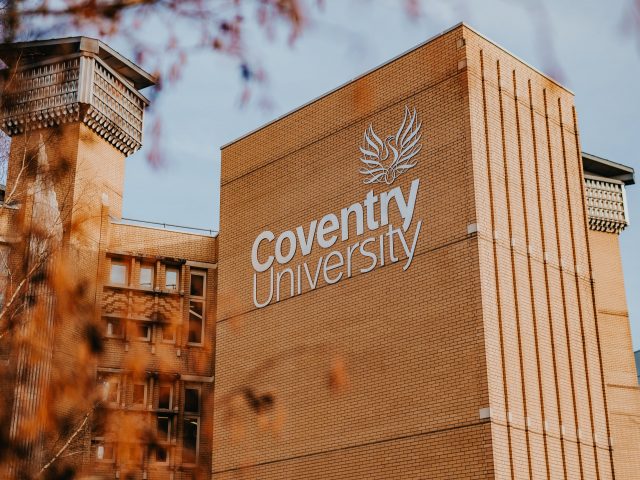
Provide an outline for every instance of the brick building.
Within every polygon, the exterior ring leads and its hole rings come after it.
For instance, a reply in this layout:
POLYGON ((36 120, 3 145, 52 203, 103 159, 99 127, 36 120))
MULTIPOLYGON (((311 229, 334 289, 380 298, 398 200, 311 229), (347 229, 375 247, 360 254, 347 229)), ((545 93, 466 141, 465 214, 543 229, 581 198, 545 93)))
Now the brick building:
MULTIPOLYGON (((24 308, 16 335, 30 342, 16 342, 17 348, 2 352, 5 369, 16 373, 14 383, 3 386, 3 438, 20 439, 22 459, 12 466, 14 475, 33 475, 62 445, 44 425, 34 425, 57 379, 85 367, 74 352, 87 341, 87 317, 96 317, 98 360, 88 359, 92 382, 97 382, 99 399, 86 424, 58 464, 68 464, 86 474, 93 472, 100 478, 186 479, 211 469, 212 392, 217 246, 214 232, 122 219, 122 206, 125 159, 141 146, 144 109, 149 102, 139 91, 154 84, 153 77, 98 40, 80 37, 1 46, 0 57, 13 71, 3 84, 2 130, 12 137, 8 166, 5 204, 0 212, 0 237, 6 266, 28 270, 40 260, 49 279, 48 283, 29 276, 24 308), (77 284, 77 301, 85 310, 76 316, 70 308, 60 315, 66 300, 59 295, 61 282, 77 284), (65 262, 63 269, 44 253, 46 246, 65 262), (32 236, 20 244, 20 231, 32 236)), ((54 401, 46 408, 73 411, 68 391, 57 389, 54 401)), ((83 417, 74 417, 68 423, 76 426, 83 417)))
MULTIPOLYGON (((58 445, 43 426, 32 427, 59 372, 89 369, 101 395, 68 455, 55 460, 98 478, 207 478, 363 478, 562 478, 633 479, 640 470, 640 390, 636 383, 617 237, 628 223, 624 191, 634 180, 632 168, 581 152, 572 93, 467 27, 459 25, 407 53, 223 148, 220 255, 218 274, 218 238, 212 233, 121 218, 125 158, 140 147, 145 99, 141 92, 154 78, 101 42, 82 37, 0 47, 0 59, 18 69, 3 90, 2 129, 12 137, 0 232, 5 288, 11 268, 28 268, 39 261, 43 246, 55 245, 68 263, 63 282, 30 282, 21 318, 28 320, 17 334, 37 340, 1 353, 3 369, 16 372, 15 381, 2 385, 1 435, 21 438, 24 457, 15 468, 40 469, 58 445), (82 316, 93 316, 99 331, 100 354, 84 366, 68 353, 87 340, 82 316), (59 283, 84 285, 78 296, 86 311, 59 316, 59 283), (131 433, 132 424, 146 428, 146 441, 131 433), (22 230, 39 240, 19 243, 22 230)), ((62 395, 44 409, 68 409, 72 400, 62 395)), ((44 265, 52 278, 60 267, 48 258, 44 265)))
POLYGON ((640 390, 636 384, 617 236, 628 222, 623 188, 633 182, 633 169, 582 152, 572 93, 466 26, 459 25, 412 50, 222 148, 221 220, 214 423, 213 478, 308 479, 468 478, 637 479, 640 468, 640 390))

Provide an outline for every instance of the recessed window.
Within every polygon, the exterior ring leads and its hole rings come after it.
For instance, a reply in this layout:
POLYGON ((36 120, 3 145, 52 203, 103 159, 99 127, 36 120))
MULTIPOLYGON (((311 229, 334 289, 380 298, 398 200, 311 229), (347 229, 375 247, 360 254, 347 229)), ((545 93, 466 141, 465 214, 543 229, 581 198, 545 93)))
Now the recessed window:
POLYGON ((185 387, 184 406, 184 411, 191 413, 200 413, 200 389, 197 387, 185 387))
POLYGON ((199 297, 204 298, 205 294, 205 272, 195 272, 195 271, 191 273, 190 280, 191 278, 190 287, 190 295, 193 297, 199 297))
POLYGON ((115 449, 113 443, 107 443, 102 441, 98 441, 95 445, 96 451, 96 459, 100 461, 113 461, 114 459, 115 449))
POLYGON ((167 267, 165 277, 165 289, 167 290, 174 291, 178 291, 179 276, 179 272, 177 268, 167 267))
POLYGON ((106 335, 110 337, 122 337, 124 332, 123 327, 123 320, 116 318, 107 318, 107 328, 106 335))
POLYGON ((140 277, 139 284, 141 288, 153 289, 154 283, 154 265, 141 265, 140 270, 140 277))
POLYGON ((159 384, 158 397, 158 409, 171 409, 172 405, 172 398, 173 388, 171 384, 159 384))
POLYGON ((134 322, 134 335, 137 340, 144 341, 149 341, 151 337, 151 326, 145 322, 134 322))
POLYGON ((198 448, 199 419, 195 418, 185 418, 183 422, 183 457, 182 459, 183 463, 195 464, 197 460, 198 448))
POLYGON ((188 332, 188 343, 197 344, 202 344, 204 326, 203 305, 203 301, 190 301, 188 332))
POLYGON ((98 385, 102 390, 102 401, 109 403, 117 403, 119 400, 119 394, 120 382, 118 377, 116 376, 104 373, 99 373, 97 381, 98 385))
POLYGON ((146 399, 147 385, 144 383, 133 383, 132 402, 133 405, 143 405, 146 403, 146 399))
POLYGON ((118 452, 123 462, 124 463, 136 465, 140 465, 143 463, 145 451, 145 447, 140 444, 129 444, 127 445, 122 445, 118 452))
POLYGON ((159 463, 168 463, 169 459, 169 454, 167 448, 163 446, 159 445, 156 447, 155 454, 155 461, 159 463))
POLYGON ((127 285, 128 279, 128 270, 126 262, 113 260, 111 262, 110 279, 110 283, 114 285, 127 285))
POLYGON ((165 416, 158 416, 157 421, 157 440, 160 442, 168 442, 170 438, 170 421, 169 417, 165 416))
POLYGON ((162 341, 165 342, 170 343, 174 343, 176 338, 176 330, 175 325, 171 324, 163 324, 161 327, 162 341))

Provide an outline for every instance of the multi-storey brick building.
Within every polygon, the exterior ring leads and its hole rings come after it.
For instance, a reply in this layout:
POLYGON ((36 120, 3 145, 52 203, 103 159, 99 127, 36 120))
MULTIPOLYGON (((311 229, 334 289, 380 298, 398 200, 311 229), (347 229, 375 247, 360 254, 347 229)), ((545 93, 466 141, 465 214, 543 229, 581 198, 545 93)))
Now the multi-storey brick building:
POLYGON ((213 478, 308 479, 470 478, 637 479, 640 471, 640 391, 634 382, 633 359, 617 237, 627 222, 623 186, 634 182, 632 169, 582 153, 572 93, 466 26, 459 25, 403 55, 226 146, 222 150, 221 224, 217 329, 213 478))
MULTIPOLYGON (((77 302, 88 306, 83 315, 95 315, 99 339, 93 339, 98 359, 88 359, 100 397, 85 427, 74 439, 73 455, 65 454, 55 461, 104 478, 190 479, 198 472, 211 472, 211 446, 213 359, 217 245, 214 232, 122 219, 122 205, 125 159, 141 146, 144 109, 149 101, 138 91, 155 83, 153 77, 101 42, 86 37, 13 44, 0 48, 0 58, 12 68, 3 90, 2 129, 12 137, 7 176, 7 203, 0 212, 1 235, 9 265, 28 269, 42 258, 29 237, 20 249, 19 231, 29 236, 37 225, 41 242, 65 259, 65 266, 53 265, 53 257, 42 261, 53 280, 44 282, 25 276, 32 286, 24 290, 32 305, 21 314, 25 325, 15 333, 36 340, 3 354, 8 370, 17 372, 14 384, 4 386, 3 433, 22 448, 23 465, 10 467, 36 473, 60 447, 60 432, 46 431, 46 424, 34 427, 33 419, 42 413, 41 404, 51 398, 50 385, 57 378, 84 367, 72 353, 86 340, 87 326, 68 311, 60 315, 65 298, 56 298, 56 281, 77 282, 77 302)), ((65 391, 47 408, 56 409, 72 408, 65 391)))
MULTIPOLYGON (((49 397, 48 386, 61 371, 84 368, 70 352, 87 338, 81 315, 95 315, 100 349, 88 366, 101 394, 68 454, 55 460, 101 478, 190 478, 199 473, 216 478, 540 478, 633 479, 639 471, 640 388, 636 385, 617 236, 628 223, 624 189, 634 181, 633 169, 581 152, 572 93, 462 24, 413 50, 223 148, 220 278, 218 293, 217 238, 210 233, 122 219, 121 211, 125 158, 140 147, 145 99, 138 91, 153 83, 151 76, 100 42, 85 37, 3 46, 0 56, 15 72, 3 94, 2 129, 12 136, 5 202, 0 215, 3 266, 28 268, 40 259, 42 238, 65 253, 64 281, 30 283, 22 318, 37 318, 38 330, 18 330, 38 340, 3 354, 3 368, 17 372, 14 383, 2 385, 3 435, 23 437, 23 463, 36 470, 49 461, 55 439, 31 423, 49 397), (73 302, 91 307, 79 315, 59 316, 56 284, 72 282, 82 286, 73 302), (39 242, 18 242, 35 225, 39 242), (216 409, 212 398, 217 329, 216 409), (35 166, 23 168, 25 157, 35 166)), ((63 394, 49 408, 70 408, 63 394)), ((47 270, 55 273, 61 266, 47 260, 47 270)))

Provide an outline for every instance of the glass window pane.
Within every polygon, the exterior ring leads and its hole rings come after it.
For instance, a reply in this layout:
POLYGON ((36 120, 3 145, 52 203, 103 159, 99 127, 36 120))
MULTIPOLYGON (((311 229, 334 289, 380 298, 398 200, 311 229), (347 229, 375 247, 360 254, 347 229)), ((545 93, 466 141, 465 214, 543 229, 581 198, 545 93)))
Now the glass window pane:
POLYGON ((136 329, 135 333, 137 338, 143 340, 149 340, 150 338, 150 327, 148 324, 141 322, 137 322, 136 325, 136 329))
POLYGON ((157 437, 158 441, 165 442, 169 440, 169 433, 170 423, 168 417, 157 417, 157 437))
POLYGON ((111 403, 116 403, 118 399, 119 380, 106 374, 99 374, 97 381, 98 385, 102 388, 103 401, 111 403))
POLYGON ((144 288, 153 288, 153 282, 154 270, 153 266, 143 265, 140 270, 140 286, 144 288))
POLYGON ((134 384, 133 387, 133 392, 132 403, 135 404, 144 404, 145 400, 145 396, 146 386, 143 384, 134 384))
POLYGON ((122 322, 118 319, 108 319, 107 324, 107 336, 120 337, 123 335, 122 322))
POLYGON ((185 412, 198 413, 200 410, 200 390, 196 388, 185 388, 184 409, 185 412))
POLYGON ((165 463, 168 461, 168 453, 167 449, 161 446, 157 446, 156 448, 155 457, 156 462, 165 463))
POLYGON ((178 290, 178 270, 174 268, 167 268, 166 272, 165 285, 166 290, 178 290))
POLYGON ((190 304, 190 310, 195 313, 202 318, 203 314, 203 302, 201 301, 191 301, 190 304))
POLYGON ((202 343, 202 331, 203 319, 191 312, 190 312, 189 316, 189 320, 188 343, 202 343))
POLYGON ((172 342, 175 341, 175 336, 176 330, 174 325, 170 324, 165 324, 163 325, 162 326, 162 340, 164 341, 168 341, 172 342))
POLYGON ((125 285, 127 282, 127 267, 125 263, 121 262, 112 262, 111 266, 110 277, 110 283, 118 285, 125 285))
POLYGON ((190 292, 191 296, 195 296, 202 297, 204 296, 204 275, 200 274, 191 274, 191 290, 190 292))
POLYGON ((198 432, 198 419, 184 419, 183 426, 183 463, 196 463, 197 442, 198 432))
POLYGON ((158 408, 167 409, 171 409, 171 391, 172 389, 171 385, 164 385, 160 384, 159 389, 158 408))

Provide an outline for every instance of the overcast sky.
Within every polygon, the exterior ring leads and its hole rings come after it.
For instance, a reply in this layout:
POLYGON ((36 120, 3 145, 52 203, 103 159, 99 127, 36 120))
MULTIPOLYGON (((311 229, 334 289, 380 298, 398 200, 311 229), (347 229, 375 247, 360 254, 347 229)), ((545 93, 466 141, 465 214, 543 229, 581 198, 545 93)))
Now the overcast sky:
MULTIPOLYGON (((264 108, 264 101, 254 101, 243 107, 239 106, 242 86, 236 62, 206 53, 191 55, 181 81, 164 90, 154 106, 156 114, 162 117, 165 166, 158 170, 150 167, 144 158, 149 145, 127 160, 124 213, 126 217, 218 229, 220 146, 343 83, 461 21, 465 21, 481 33, 537 68, 550 73, 559 71, 554 62, 560 66, 563 83, 575 93, 583 150, 640 169, 639 141, 640 133, 640 37, 625 33, 623 28, 631 0, 559 0, 543 2, 547 10, 533 10, 538 1, 497 0, 424 2, 424 17, 410 22, 400 0, 325 0, 325 10, 313 12, 312 22, 293 46, 288 45, 284 34, 276 41, 267 40, 261 32, 250 32, 252 55, 260 59, 268 75, 265 85, 253 93, 268 100, 271 108, 264 108)), ((640 194, 640 186, 628 188, 632 225, 620 235, 635 350, 640 348, 640 225, 640 194)), ((112 45, 127 54, 127 46, 116 41, 112 45)))

